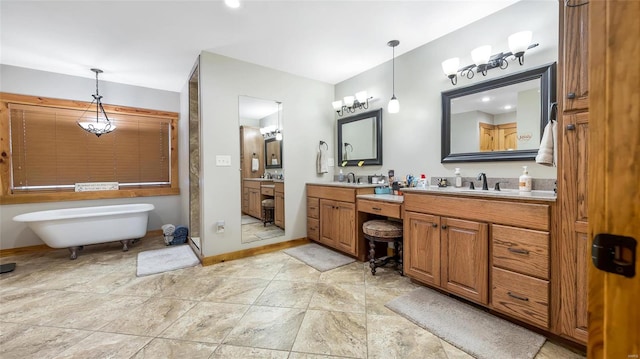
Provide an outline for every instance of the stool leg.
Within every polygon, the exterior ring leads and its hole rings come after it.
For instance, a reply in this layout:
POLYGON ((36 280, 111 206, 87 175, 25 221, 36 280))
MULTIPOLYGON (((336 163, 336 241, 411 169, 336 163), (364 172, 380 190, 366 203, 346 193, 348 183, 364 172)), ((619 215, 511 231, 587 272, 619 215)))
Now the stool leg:
POLYGON ((398 262, 400 274, 402 276, 404 276, 403 267, 403 244, 402 240, 399 240, 397 243, 398 249, 397 253, 398 257, 398 262))
POLYGON ((369 262, 371 270, 372 275, 375 275, 376 270, 374 269, 376 268, 375 263, 375 244, 373 240, 371 239, 369 239, 369 244, 370 248, 369 253, 369 262))

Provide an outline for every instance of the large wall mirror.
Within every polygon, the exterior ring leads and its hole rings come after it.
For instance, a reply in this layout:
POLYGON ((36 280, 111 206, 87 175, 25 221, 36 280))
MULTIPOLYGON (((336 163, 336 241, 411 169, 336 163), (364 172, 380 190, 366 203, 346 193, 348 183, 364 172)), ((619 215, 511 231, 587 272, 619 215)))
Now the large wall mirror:
POLYGON ((338 163, 342 166, 382 165, 382 109, 378 109, 346 118, 338 120, 337 130, 338 132, 338 163))
POLYGON ((283 132, 282 119, 283 104, 277 101, 245 96, 239 96, 239 105, 240 164, 241 198, 241 224, 242 228, 241 243, 249 243, 264 240, 272 240, 285 235, 284 209, 284 182, 283 173, 284 169, 282 154, 283 139, 278 140, 276 135, 283 132))
POLYGON ((465 162, 534 160, 538 150, 543 130, 551 115, 552 106, 555 102, 555 63, 551 64, 469 86, 448 91, 442 93, 442 141, 441 156, 442 162, 465 162))
POLYGON ((282 145, 283 141, 281 140, 278 141, 276 138, 269 138, 265 140, 265 147, 264 151, 265 155, 265 168, 270 169, 282 169, 282 145))

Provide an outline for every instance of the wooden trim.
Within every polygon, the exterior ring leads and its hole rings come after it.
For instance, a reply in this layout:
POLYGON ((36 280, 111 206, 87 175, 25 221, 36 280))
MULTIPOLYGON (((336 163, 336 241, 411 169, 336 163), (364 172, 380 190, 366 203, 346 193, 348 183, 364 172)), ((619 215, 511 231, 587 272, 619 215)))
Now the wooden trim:
POLYGON ((302 245, 310 243, 309 239, 305 238, 294 239, 289 241, 281 242, 253 248, 217 255, 203 258, 201 260, 203 266, 207 266, 228 261, 244 258, 277 251, 302 245))
MULTIPOLYGON (((14 256, 46 252, 61 249, 59 248, 54 248, 50 247, 45 244, 29 246, 24 247, 0 249, 0 258, 14 256)), ((148 231, 142 239, 159 236, 163 235, 163 231, 160 229, 156 230, 152 230, 148 231)))
POLYGON ((179 113, 112 105, 103 105, 107 113, 134 115, 138 116, 168 118, 170 122, 171 134, 170 151, 171 161, 171 184, 166 187, 157 188, 151 187, 132 189, 123 189, 116 191, 76 192, 71 191, 39 192, 21 192, 13 194, 10 189, 11 173, 11 155, 9 125, 9 103, 26 104, 80 110, 85 110, 90 103, 81 101, 57 99, 0 92, 0 205, 11 204, 35 203, 99 199, 144 197, 153 196, 179 195, 178 130, 177 123, 179 119, 179 113))

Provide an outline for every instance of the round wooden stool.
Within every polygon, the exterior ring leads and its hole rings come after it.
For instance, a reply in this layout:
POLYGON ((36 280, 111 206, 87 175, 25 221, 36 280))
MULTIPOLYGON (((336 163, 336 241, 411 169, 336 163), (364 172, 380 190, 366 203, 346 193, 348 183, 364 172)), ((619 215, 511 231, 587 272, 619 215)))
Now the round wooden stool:
POLYGON ((401 275, 403 275, 402 260, 402 251, 403 229, 402 223, 388 220, 371 220, 364 223, 363 226, 364 237, 369 240, 369 244, 370 248, 369 253, 369 261, 372 275, 375 275, 376 268, 387 264, 390 260, 394 260, 395 268, 399 270, 401 275), (375 242, 394 243, 394 255, 375 258, 375 242))
POLYGON ((262 209, 262 214, 263 226, 267 227, 266 226, 267 223, 273 223, 274 221, 274 200, 272 199, 265 199, 261 201, 262 209))

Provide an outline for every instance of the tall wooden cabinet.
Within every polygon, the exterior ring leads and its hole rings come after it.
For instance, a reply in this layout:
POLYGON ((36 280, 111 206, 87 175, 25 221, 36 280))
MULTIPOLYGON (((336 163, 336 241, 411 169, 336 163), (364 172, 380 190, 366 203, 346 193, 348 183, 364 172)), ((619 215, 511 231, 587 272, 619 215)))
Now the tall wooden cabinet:
POLYGON ((558 83, 558 135, 559 139, 558 196, 560 209, 558 213, 559 232, 558 251, 560 257, 559 270, 560 312, 558 330, 560 334, 582 343, 587 342, 587 274, 590 254, 587 235, 588 223, 587 187, 588 183, 588 135, 589 115, 588 42, 589 6, 587 1, 579 0, 571 0, 567 2, 560 0, 560 37, 558 83))

